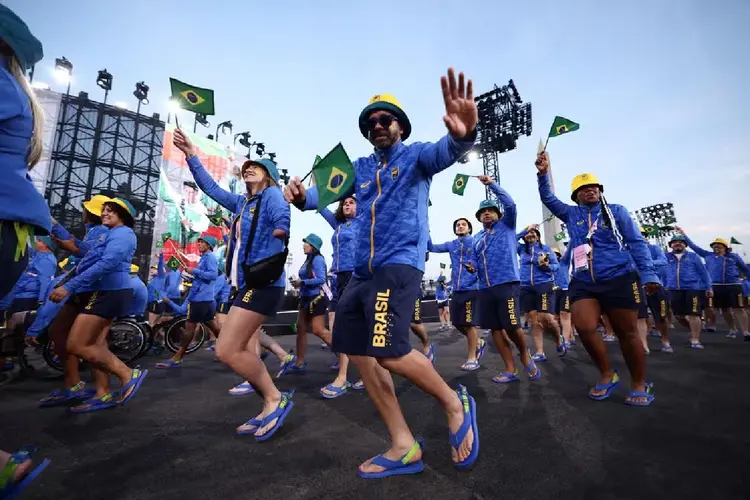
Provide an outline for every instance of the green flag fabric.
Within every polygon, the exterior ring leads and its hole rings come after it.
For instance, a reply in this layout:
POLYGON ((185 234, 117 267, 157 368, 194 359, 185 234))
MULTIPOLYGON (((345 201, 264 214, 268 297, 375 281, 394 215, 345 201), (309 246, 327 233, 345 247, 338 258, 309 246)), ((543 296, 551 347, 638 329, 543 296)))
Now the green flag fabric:
POLYGON ((215 115, 214 102, 214 90, 203 88, 193 86, 173 78, 170 78, 170 83, 172 98, 185 110, 206 115, 215 115))
POLYGON ((646 224, 642 226, 643 231, 649 236, 657 234, 659 231, 659 226, 657 225, 650 225, 646 224))
POLYGON ((316 185, 318 189, 318 213, 331 204, 343 198, 349 191, 354 184, 355 176, 354 168, 348 156, 341 143, 338 143, 326 156, 316 163, 312 170, 316 185))
POLYGON ((172 256, 173 257, 170 257, 166 264, 167 267, 173 270, 177 270, 180 266, 180 262, 176 257, 172 256))
POLYGON ((457 195, 463 196, 468 180, 470 176, 463 174, 457 174, 454 181, 452 188, 452 192, 457 195))
POLYGON ((737 238, 731 237, 730 240, 730 244, 738 245, 742 245, 743 244, 736 239, 737 238))
POLYGON ((554 120, 551 128, 549 133, 549 137, 556 137, 564 134, 570 132, 578 130, 581 126, 577 123, 560 116, 556 116, 554 120))
POLYGON ((560 241, 564 239, 565 237, 565 233, 566 232, 562 231, 557 233, 554 235, 554 240, 556 241, 560 241))

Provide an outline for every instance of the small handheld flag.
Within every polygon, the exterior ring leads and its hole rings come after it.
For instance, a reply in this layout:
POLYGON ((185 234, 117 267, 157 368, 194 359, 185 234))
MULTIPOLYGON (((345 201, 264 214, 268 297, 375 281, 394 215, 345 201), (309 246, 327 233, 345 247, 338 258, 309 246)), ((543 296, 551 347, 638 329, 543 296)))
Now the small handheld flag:
POLYGON ((568 119, 560 116, 556 116, 550 129, 546 142, 545 142, 543 150, 546 151, 547 143, 551 137, 557 137, 563 134, 579 130, 580 126, 579 124, 568 119))
POLYGON ((214 102, 214 90, 193 86, 173 78, 170 78, 170 83, 172 99, 176 101, 182 109, 196 113, 207 115, 215 115, 214 102))
POLYGON ((311 173, 314 177, 316 186, 318 187, 318 213, 332 203, 340 200, 348 193, 354 183, 355 177, 355 173, 353 165, 341 143, 339 143, 323 158, 319 161, 316 160, 312 169, 302 180, 303 183, 311 173))
POLYGON ((743 244, 736 239, 737 238, 731 237, 730 240, 730 244, 737 245, 741 245, 743 244))
POLYGON ((457 174, 454 181, 452 188, 452 192, 458 195, 463 196, 465 189, 466 189, 466 185, 470 176, 463 174, 457 174))

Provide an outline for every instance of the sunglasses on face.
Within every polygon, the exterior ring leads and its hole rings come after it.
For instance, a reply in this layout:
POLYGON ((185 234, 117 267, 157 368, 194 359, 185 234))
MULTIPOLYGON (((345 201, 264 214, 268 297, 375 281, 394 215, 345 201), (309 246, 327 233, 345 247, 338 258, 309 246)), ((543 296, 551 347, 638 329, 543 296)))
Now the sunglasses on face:
POLYGON ((383 114, 378 116, 369 118, 366 123, 368 130, 374 130, 379 123, 384 129, 388 129, 390 126, 397 119, 393 116, 388 114, 383 114))

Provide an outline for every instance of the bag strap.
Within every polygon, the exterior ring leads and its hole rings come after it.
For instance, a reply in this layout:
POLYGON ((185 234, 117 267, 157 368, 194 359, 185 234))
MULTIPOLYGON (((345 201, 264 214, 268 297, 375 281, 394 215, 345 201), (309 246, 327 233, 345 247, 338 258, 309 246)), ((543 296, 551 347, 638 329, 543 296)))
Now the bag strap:
POLYGON ((257 195, 257 201, 254 209, 250 227, 250 232, 248 238, 245 263, 249 260, 250 255, 255 236, 256 229, 257 229, 259 214, 261 207, 262 197, 263 191, 257 195))

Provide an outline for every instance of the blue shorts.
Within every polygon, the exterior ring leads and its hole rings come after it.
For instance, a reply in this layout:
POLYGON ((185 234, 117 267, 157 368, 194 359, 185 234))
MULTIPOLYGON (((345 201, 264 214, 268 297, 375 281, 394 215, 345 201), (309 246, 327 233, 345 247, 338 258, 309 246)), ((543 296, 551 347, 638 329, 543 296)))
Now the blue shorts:
POLYGON ((466 291, 458 291, 454 292, 450 304, 450 313, 451 323, 455 326, 463 326, 465 327, 477 325, 475 314, 476 314, 476 290, 468 290, 466 291))
POLYGON ((338 301, 347 285, 351 279, 352 275, 352 271, 344 271, 336 273, 336 285, 332 291, 332 297, 329 303, 328 308, 328 312, 335 312, 338 301))
POLYGON ((421 310, 422 300, 423 299, 419 298, 415 300, 413 309, 412 316, 411 324, 422 324, 421 315, 421 310))
POLYGON ((229 301, 217 303, 217 313, 224 314, 228 314, 229 310, 232 306, 232 302, 228 300, 229 301))
POLYGON ((72 296, 68 303, 76 308, 78 314, 94 315, 106 319, 112 319, 126 315, 128 311, 134 290, 130 289, 99 291, 82 292, 72 296))
POLYGON ((556 304, 555 309, 556 313, 565 312, 570 312, 570 303, 568 291, 567 289, 557 289, 555 293, 555 300, 556 304))
POLYGON ((149 302, 147 308, 148 311, 155 314, 165 314, 167 311, 167 304, 163 302, 149 302))
POLYGON ((601 309, 605 312, 611 309, 639 310, 644 300, 637 272, 631 272, 608 280, 591 283, 584 282, 575 278, 571 280, 569 287, 570 300, 571 304, 583 299, 593 299, 599 302, 601 309))
POLYGON ((333 340, 332 351, 351 355, 387 358, 399 358, 411 352, 410 335, 410 324, 413 318, 415 299, 420 293, 423 273, 417 269, 407 265, 392 264, 376 269, 371 279, 352 278, 339 300, 333 332, 333 340))
POLYGON ((668 301, 666 292, 662 286, 659 286, 658 291, 652 295, 646 295, 646 302, 653 318, 656 320, 664 320, 667 316, 667 311, 668 301))
POLYGON ((275 315, 279 308, 284 298, 284 287, 277 287, 269 286, 257 289, 251 289, 243 288, 238 291, 232 306, 252 311, 267 317, 275 315))
POLYGON ((299 302, 299 311, 309 315, 311 317, 321 316, 326 314, 328 310, 329 300, 325 294, 318 294, 320 295, 312 296, 300 297, 299 302))
POLYGON ((497 331, 498 330, 515 331, 521 327, 519 320, 520 316, 519 303, 520 284, 517 282, 499 284, 489 288, 479 290, 477 294, 478 315, 479 325, 483 328, 497 331))
POLYGON ((215 301, 198 301, 196 302, 189 302, 187 306, 187 320, 193 323, 205 323, 213 320, 215 316, 215 301))
POLYGON ((522 286, 520 294, 520 306, 523 313, 534 311, 545 313, 556 314, 555 308, 556 304, 554 293, 554 282, 549 282, 530 286, 522 286))
POLYGON ((679 316, 701 316, 704 304, 705 291, 699 290, 672 290, 670 294, 671 296, 671 307, 674 315, 679 316))

